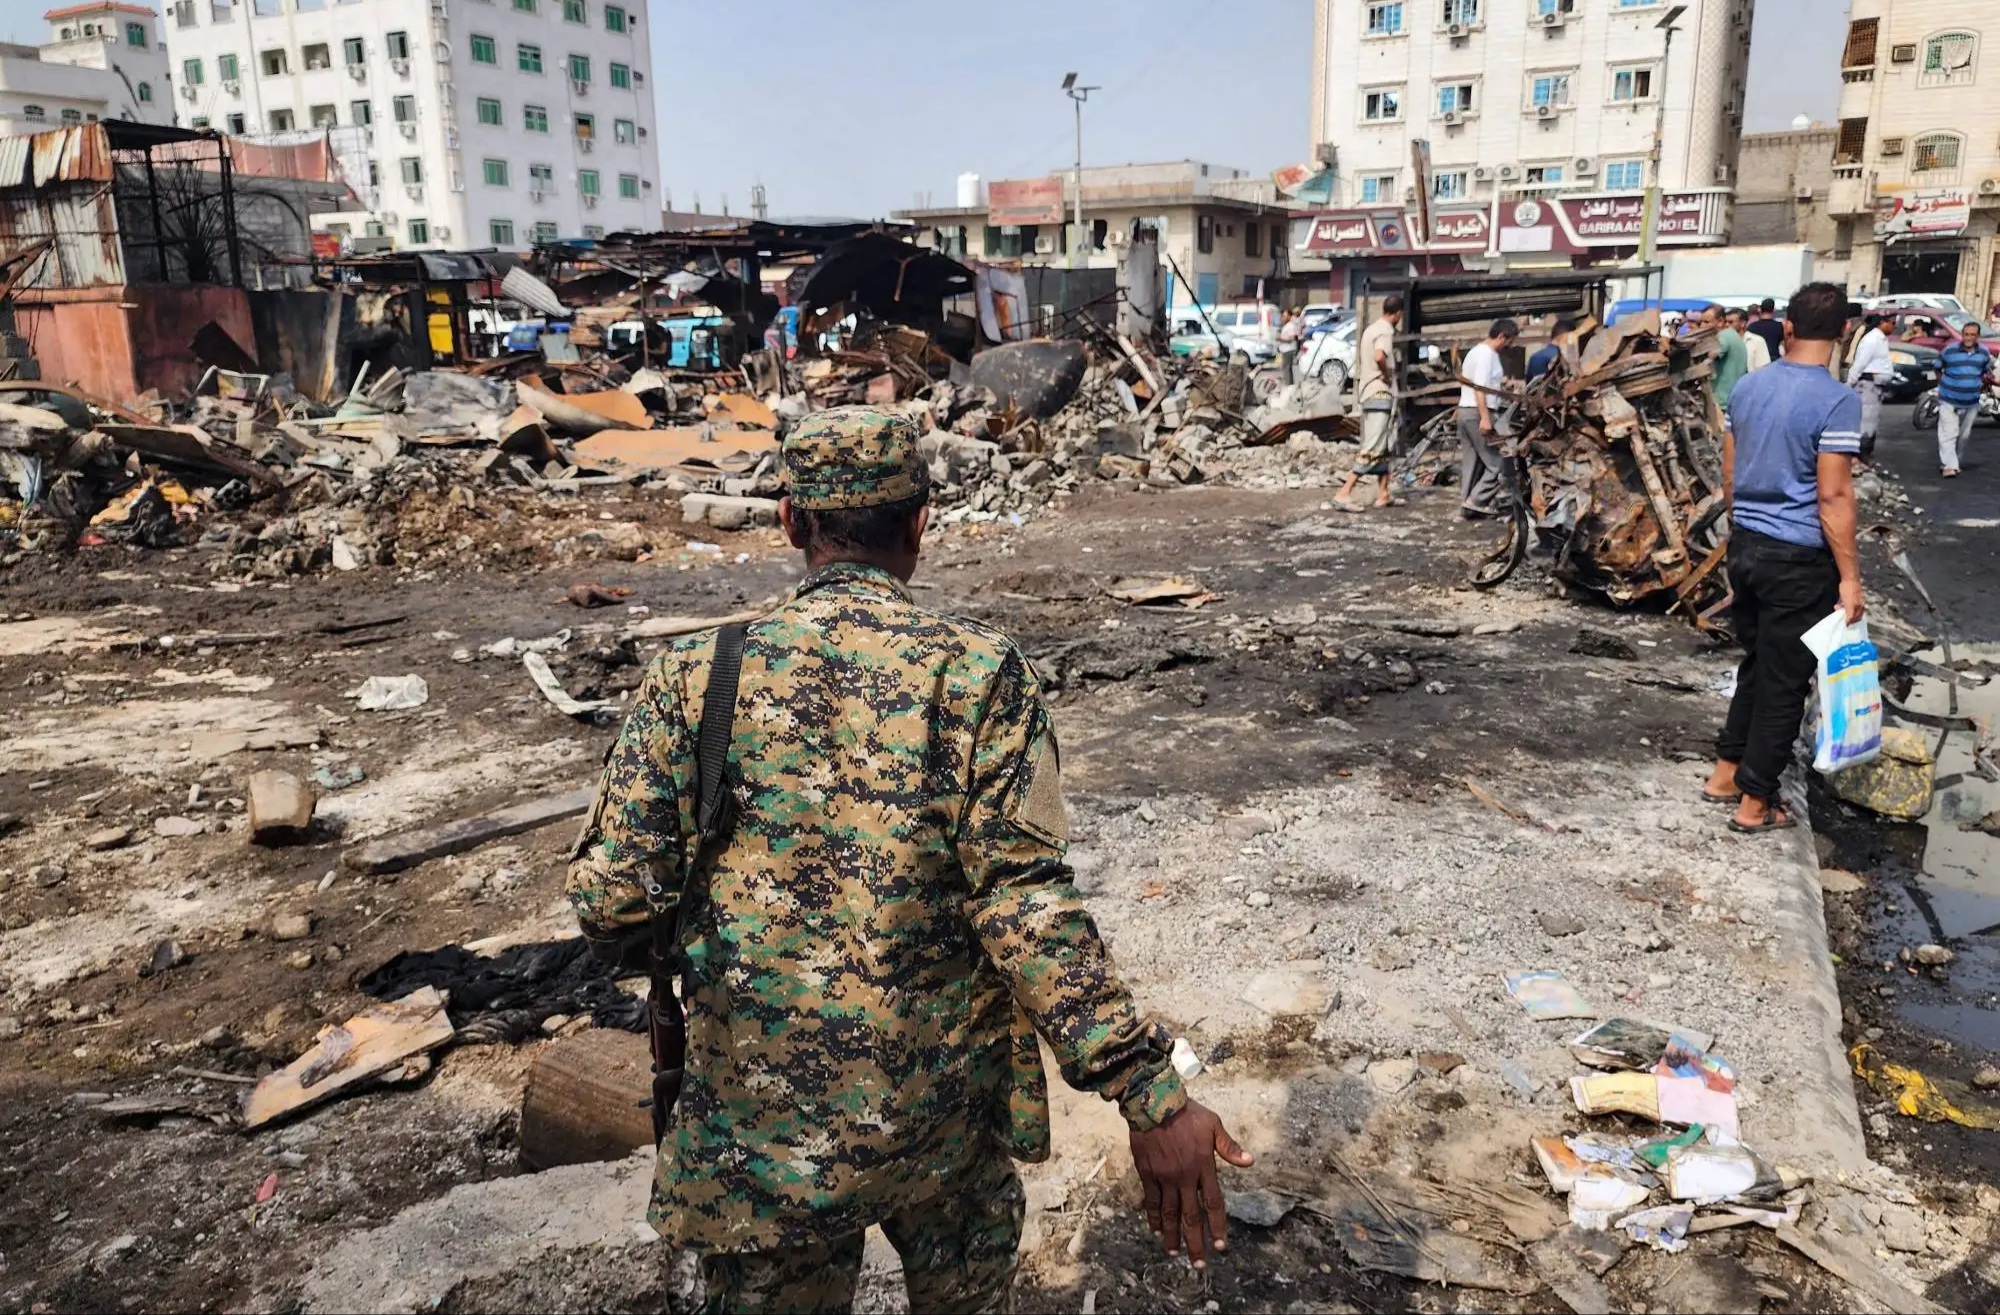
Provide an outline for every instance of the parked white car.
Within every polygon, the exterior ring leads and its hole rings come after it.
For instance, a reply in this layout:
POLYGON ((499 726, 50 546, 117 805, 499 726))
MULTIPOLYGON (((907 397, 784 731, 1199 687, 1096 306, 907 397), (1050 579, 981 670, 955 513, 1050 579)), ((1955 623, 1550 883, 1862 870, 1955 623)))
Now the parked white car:
POLYGON ((1300 380, 1312 379, 1337 392, 1345 390, 1355 375, 1359 324, 1358 318, 1350 318, 1331 328, 1311 336, 1299 367, 1300 380))

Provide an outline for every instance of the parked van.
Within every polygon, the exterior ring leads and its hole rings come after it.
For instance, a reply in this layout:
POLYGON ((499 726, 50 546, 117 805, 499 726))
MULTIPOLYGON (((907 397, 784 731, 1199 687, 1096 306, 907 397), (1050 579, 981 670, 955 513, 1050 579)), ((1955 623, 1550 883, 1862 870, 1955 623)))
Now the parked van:
POLYGON ((1236 339, 1250 339, 1264 342, 1275 349, 1279 341, 1278 332, 1284 321, 1284 315, 1273 302, 1231 302, 1218 304, 1211 313, 1211 317, 1222 332, 1236 339))

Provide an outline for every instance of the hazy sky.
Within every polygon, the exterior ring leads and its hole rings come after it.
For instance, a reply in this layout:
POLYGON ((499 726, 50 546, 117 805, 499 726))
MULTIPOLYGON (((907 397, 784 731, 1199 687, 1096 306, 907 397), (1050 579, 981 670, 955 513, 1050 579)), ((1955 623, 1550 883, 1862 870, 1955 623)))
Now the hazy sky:
MULTIPOLYGON (((1043 174, 1074 159, 1073 118, 1059 81, 1072 68, 1101 88, 1085 106, 1085 160, 1104 163, 1190 158, 1262 172, 1305 157, 1309 143, 1312 0, 1015 0, 1001 8, 923 0, 734 0, 730 3, 649 5, 663 187, 676 208, 747 210, 752 184, 765 184, 772 214, 881 214, 919 201, 951 205, 956 174, 969 169, 989 179, 1043 174)), ((1836 65, 1846 21, 1843 0, 1757 0, 1745 125, 1751 131, 1780 130, 1798 113, 1832 120, 1840 86, 1836 65)), ((41 3, 6 0, 0 30, 16 42, 42 40, 41 3)))

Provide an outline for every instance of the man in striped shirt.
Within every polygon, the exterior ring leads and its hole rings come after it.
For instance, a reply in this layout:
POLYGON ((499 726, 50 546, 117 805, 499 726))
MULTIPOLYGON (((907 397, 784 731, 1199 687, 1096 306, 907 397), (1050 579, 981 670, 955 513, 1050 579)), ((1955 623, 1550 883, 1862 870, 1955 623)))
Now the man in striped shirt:
POLYGON ((1845 292, 1829 283, 1803 286, 1788 303, 1784 359, 1740 381, 1730 398, 1730 426, 1724 430, 1724 483, 1732 514, 1727 566, 1734 595, 1730 616, 1736 637, 1746 650, 1704 798, 1734 807, 1730 829, 1750 833, 1790 828, 1796 823, 1781 801, 1779 780, 1791 757, 1817 663, 1801 637, 1838 606, 1851 623, 1865 610, 1858 561, 1852 466, 1862 444, 1860 398, 1830 375, 1827 366, 1844 324, 1845 292))
POLYGON ((1938 447, 1941 475, 1949 479, 1959 474, 1959 460, 1978 414, 1981 395, 1991 376, 1992 358, 1980 342, 1982 327, 1978 322, 1968 322, 1962 327, 1960 340, 1945 347, 1940 356, 1940 370, 1938 424, 1938 447))

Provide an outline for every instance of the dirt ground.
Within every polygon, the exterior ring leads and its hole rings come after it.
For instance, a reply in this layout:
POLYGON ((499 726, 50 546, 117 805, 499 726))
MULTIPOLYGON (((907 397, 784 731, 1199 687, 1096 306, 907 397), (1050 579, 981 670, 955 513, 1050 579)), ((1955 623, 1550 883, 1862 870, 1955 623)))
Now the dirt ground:
MULTIPOLYGON (((1136 989, 1210 1064, 1197 1088, 1261 1158, 1236 1184, 1292 1201, 1338 1198, 1356 1177, 1458 1194, 1450 1231, 1478 1245, 1491 1287, 1444 1286, 1353 1264, 1336 1217, 1300 1206, 1269 1227, 1246 1226, 1207 1280, 1157 1254, 1132 1210, 1121 1126, 1094 1101, 1061 1102, 1055 1161, 1029 1171, 1032 1225, 1022 1309, 1531 1310, 1590 1303, 1527 1242, 1563 1222, 1526 1151, 1528 1136, 1587 1127, 1568 1099, 1567 1024, 1529 1023, 1499 987, 1503 971, 1560 966, 1596 1002, 1714 1031, 1745 1079, 1745 1139, 1776 1158, 1809 1163, 1864 1237, 1889 1205, 1917 1216, 1916 1248, 1876 1254, 1886 1273, 1964 1310, 1993 1295, 1991 1201, 1948 1172, 1893 1179, 1863 1163, 1851 1088, 1824 1090, 1841 1036, 1799 963, 1819 911, 1788 904, 1781 874, 1812 856, 1730 836, 1691 797, 1723 706, 1714 685, 1732 657, 1675 620, 1617 615, 1556 597, 1534 570, 1489 596, 1459 582, 1492 530, 1454 521, 1442 496, 1364 517, 1331 514, 1325 487, 1088 492, 1028 524, 957 525, 932 544, 917 581, 920 600, 1005 627, 1046 673, 1062 742, 1079 880, 1136 989), (1198 609, 1126 606, 1106 586, 1168 574, 1191 577, 1216 596, 1198 609)), ((242 1082, 284 1062, 369 1001, 358 982, 399 952, 490 940, 549 941, 574 928, 559 890, 573 823, 557 824, 392 875, 359 877, 339 861, 356 843, 587 783, 617 724, 562 715, 493 643, 570 633, 549 663, 573 697, 616 699, 635 686, 651 645, 620 638, 636 619, 732 613, 781 593, 798 563, 768 531, 689 540, 670 500, 627 489, 553 500, 417 499, 399 510, 398 567, 270 576, 232 547, 21 558, 5 580, 0 680, 15 695, 0 751, 0 1309, 341 1309, 363 1291, 386 1309, 686 1309, 686 1270, 639 1234, 630 1166, 579 1166, 533 1192, 514 1191, 520 1090, 539 1040, 454 1046, 414 1085, 376 1088, 254 1135, 227 1126, 242 1082), (268 850, 248 842, 246 777, 265 766, 327 778, 308 840, 268 850), (461 1238, 472 1218, 520 1245, 358 1284, 422 1224, 461 1238), (351 692, 371 675, 425 679, 429 701, 407 712, 360 712, 351 692), (107 1119, 96 1107, 133 1093, 179 1097, 184 1108, 154 1119, 107 1119), (563 597, 582 580, 633 591, 613 607, 583 610, 563 597), (309 936, 277 939, 283 914, 308 915, 309 936), (597 1206, 537 1216, 566 1191, 597 1206), (170 939, 186 961, 146 973, 170 939)), ((1619 1248, 1601 1283, 1608 1309, 1870 1309, 1869 1303, 1758 1227, 1707 1234, 1682 1256, 1619 1248)), ((899 1309, 893 1265, 876 1259, 863 1305, 899 1309)))

